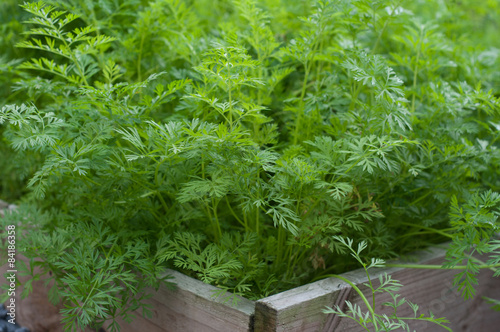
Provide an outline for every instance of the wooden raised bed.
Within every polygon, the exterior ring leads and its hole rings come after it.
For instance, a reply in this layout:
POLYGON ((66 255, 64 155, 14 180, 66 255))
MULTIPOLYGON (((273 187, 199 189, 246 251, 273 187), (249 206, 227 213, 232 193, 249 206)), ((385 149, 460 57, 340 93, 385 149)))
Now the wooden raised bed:
MULTIPOLYGON (((450 322, 449 326, 454 331, 498 331, 500 324, 500 314, 492 310, 480 296, 500 298, 500 279, 492 277, 494 272, 483 270, 480 274, 476 297, 472 300, 464 301, 452 284, 453 277, 457 270, 434 270, 391 268, 377 269, 371 274, 372 280, 376 279, 378 285, 378 276, 384 273, 391 274, 393 278, 400 281, 404 286, 400 291, 401 296, 419 305, 421 309, 420 313, 428 314, 430 309, 436 317, 446 317, 450 322)), ((347 331, 351 332, 366 331, 350 319, 342 319, 334 315, 326 315, 320 312, 326 306, 332 306, 336 304, 342 307, 345 299, 366 308, 359 296, 351 287, 341 280, 334 278, 329 278, 272 296, 256 301, 255 324, 254 331, 347 331)), ((445 249, 433 248, 426 252, 420 252, 418 263, 427 264, 440 264, 444 261, 445 249)), ((363 269, 342 274, 342 276, 360 286, 365 295, 370 294, 369 289, 362 284, 368 281, 363 269)), ((421 332, 426 331, 443 331, 438 326, 425 322, 416 322, 410 325, 411 329, 421 332)), ((393 302, 388 294, 378 293, 375 310, 381 313, 383 302, 393 302)), ((402 317, 412 316, 411 308, 402 306, 397 314, 402 317)), ((388 309, 384 313, 391 314, 388 309)))
MULTIPOLYGON (((325 306, 341 305, 345 299, 364 307, 359 295, 346 283, 336 278, 328 278, 253 302, 243 298, 235 308, 212 299, 211 295, 215 288, 174 271, 168 271, 174 277, 177 284, 177 290, 161 288, 149 302, 154 308, 154 313, 151 319, 139 317, 130 325, 123 325, 122 331, 133 332, 143 327, 150 331, 186 332, 193 331, 233 332, 237 331, 262 332, 280 331, 285 332, 342 331, 356 332, 365 331, 350 320, 321 313, 325 306)), ((497 332, 500 325, 500 313, 493 311, 490 307, 480 296, 486 296, 500 299, 500 279, 492 277, 493 272, 488 270, 481 271, 475 299, 464 301, 452 285, 452 280, 457 270, 430 270, 391 268, 372 270, 372 281, 385 272, 390 274, 404 285, 400 292, 401 296, 419 305, 422 313, 428 314, 429 310, 437 317, 446 317, 451 322, 450 326, 453 331, 497 332)), ((432 264, 439 264, 444 260, 445 249, 433 248, 431 250, 418 253, 419 263, 432 264)), ((363 285, 367 280, 364 270, 359 269, 342 275, 361 287, 365 294, 369 294, 368 289, 363 285)), ((409 326, 419 332, 443 330, 435 325, 424 322, 418 322, 409 326)), ((391 300, 387 294, 377 294, 377 310, 381 310, 381 304, 391 300)), ((399 316, 409 316, 411 312, 410 307, 402 307, 399 316)))
MULTIPOLYGON (((346 283, 336 278, 329 278, 309 284, 256 301, 241 298, 236 307, 212 297, 216 288, 184 275, 176 271, 168 270, 177 286, 175 291, 162 286, 147 302, 152 305, 152 318, 144 318, 138 313, 131 324, 121 323, 123 332, 147 331, 152 332, 261 332, 280 331, 284 332, 343 331, 355 332, 364 330, 350 320, 321 313, 325 306, 343 305, 344 301, 348 300, 365 308, 358 294, 346 283)), ((494 332, 499 331, 500 321, 500 313, 493 311, 481 296, 485 296, 500 299, 500 279, 492 276, 493 272, 489 270, 481 270, 475 298, 465 301, 451 284, 457 270, 431 270, 392 268, 371 270, 371 278, 378 284, 378 276, 385 273, 391 274, 393 278, 399 280, 404 286, 400 291, 401 296, 419 305, 422 313, 428 314, 430 309, 436 317, 445 317, 451 322, 449 326, 453 331, 494 332)), ((444 261, 445 250, 438 247, 417 253, 417 263, 428 264, 439 264, 444 261)), ((369 289, 363 285, 367 280, 364 270, 360 269, 342 275, 359 286, 368 295, 369 289)), ((421 332, 444 330, 437 326, 427 322, 416 322, 410 325, 411 329, 421 332)), ((387 294, 378 293, 376 311, 381 312, 383 303, 391 300, 387 294)), ((411 316, 410 307, 402 307, 397 313, 401 316, 411 316)))

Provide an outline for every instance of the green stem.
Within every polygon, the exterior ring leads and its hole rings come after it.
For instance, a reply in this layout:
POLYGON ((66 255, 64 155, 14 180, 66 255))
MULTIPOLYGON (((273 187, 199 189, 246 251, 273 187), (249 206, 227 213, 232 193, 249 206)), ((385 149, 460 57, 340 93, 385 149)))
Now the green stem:
POLYGON ((358 84, 354 84, 356 85, 356 89, 354 91, 353 95, 351 97, 351 104, 350 102, 349 110, 353 110, 354 106, 355 106, 355 102, 358 98, 358 96, 360 92, 363 85, 364 84, 360 83, 358 84))
MULTIPOLYGON (((321 62, 320 61, 316 67, 316 88, 318 92, 320 89, 320 77, 321 71, 323 66, 322 65, 323 63, 321 62)), ((319 49, 320 55, 323 51, 323 45, 324 41, 325 40, 321 39, 319 47, 319 49)))
POLYGON ((378 328, 376 319, 376 315, 373 308, 370 304, 366 297, 364 295, 362 291, 352 282, 346 278, 339 275, 332 274, 330 275, 326 275, 325 278, 329 277, 333 277, 341 280, 347 283, 348 284, 356 291, 367 307, 372 317, 373 323, 374 326, 376 331, 378 331, 378 328))
MULTIPOLYGON (((374 54, 376 49, 383 34, 388 25, 388 24, 393 17, 395 11, 399 6, 403 0, 400 0, 393 8, 389 16, 385 22, 383 27, 379 35, 378 36, 376 41, 371 51, 371 54, 374 54)), ((375 29, 375 24, 374 27, 375 29)))
MULTIPOLYGON (((297 254, 293 260, 294 263, 292 265, 292 256, 290 252, 290 256, 288 260, 287 267, 287 276, 290 276, 292 274, 292 270, 295 265, 296 259, 297 261, 297 256, 300 256, 298 255, 297 254)), ((287 248, 287 251, 291 250, 292 245, 287 248)), ((288 256, 288 253, 287 254, 288 256)))
MULTIPOLYGON (((93 291, 97 284, 99 280, 97 277, 93 284, 91 289, 88 293, 87 297, 86 298, 80 307, 77 313, 76 312, 76 316, 78 316, 85 306, 91 295, 92 295, 93 291)), ((109 251, 107 252, 103 266, 106 266, 107 262, 108 262, 110 253, 111 253, 115 246, 118 240, 118 237, 117 237, 114 242, 109 251)), ((93 271, 96 273, 97 273, 97 271, 93 271)), ((103 269, 99 270, 102 271, 103 269)))
MULTIPOLYGON (((455 266, 451 267, 446 267, 446 268, 441 265, 437 265, 417 264, 407 264, 391 263, 387 263, 383 266, 388 267, 408 268, 417 269, 434 269, 438 270, 440 269, 445 270, 449 269, 454 270, 463 270, 469 268, 468 266, 464 265, 455 266)), ((500 264, 495 264, 487 265, 489 264, 485 264, 477 266, 477 268, 482 269, 487 269, 496 268, 500 267, 500 264)))
MULTIPOLYGON (((259 237, 260 219, 260 212, 258 208, 256 208, 255 211, 255 231, 258 237, 259 237)), ((259 168, 256 175, 256 179, 255 183, 259 183, 261 169, 259 168)))
MULTIPOLYGON (((306 249, 302 249, 301 253, 295 256, 295 257, 292 264, 290 264, 292 261, 291 257, 290 257, 288 266, 287 270, 289 274, 294 269, 298 262, 302 262, 307 252, 307 250, 306 249)), ((292 250, 292 246, 290 246, 289 248, 290 252, 292 250)))
MULTIPOLYGON (((363 265, 363 268, 364 270, 370 285, 370 289, 373 290, 374 288, 372 282, 372 281, 369 275, 368 270, 366 267, 366 265, 363 265)), ((375 308, 375 293, 376 292, 372 291, 372 308, 375 308)))
MULTIPOLYGON (((486 264, 481 260, 477 258, 473 257, 472 258, 472 254, 471 252, 471 256, 468 258, 482 265, 488 265, 486 264)), ((492 272, 496 273, 498 271, 497 267, 493 266, 492 266, 489 268, 492 272)))
POLYGON ((103 185, 96 182, 87 176, 82 177, 87 181, 97 186, 101 186, 103 185))
MULTIPOLYGON (((261 57, 262 57, 259 51, 257 51, 257 56, 259 64, 259 67, 257 71, 257 75, 260 81, 264 81, 263 76, 262 70, 261 57)), ((260 122, 258 121, 253 121, 253 123, 254 137, 258 137, 258 135, 260 131, 260 122)), ((262 89, 259 87, 257 87, 257 105, 260 106, 262 105, 262 89)))
MULTIPOLYGON (((258 77, 260 81, 264 81, 263 77, 262 66, 262 56, 260 52, 261 51, 257 51, 257 60, 259 64, 258 73, 258 77)), ((262 102, 262 89, 258 88, 257 91, 257 105, 259 105, 260 106, 262 102)))
POLYGON ((310 67, 309 66, 308 61, 304 62, 305 71, 302 89, 300 97, 300 103, 297 110, 297 114, 295 124, 294 144, 298 144, 298 138, 301 125, 302 118, 304 105, 304 99, 306 91, 310 67))
POLYGON ((260 219, 260 213, 259 209, 255 209, 256 216, 255 221, 255 233, 256 231, 258 238, 259 236, 260 219))
POLYGON ((313 204, 308 206, 306 209, 306 211, 303 215, 303 219, 305 220, 312 212, 316 211, 315 209, 318 205, 320 202, 320 200, 315 200, 313 204))
POLYGON ((201 157, 201 163, 202 175, 202 179, 205 179, 205 174, 204 159, 204 155, 202 152, 201 157))
POLYGON ((233 111, 232 102, 231 88, 231 84, 229 84, 229 89, 228 93, 229 101, 229 118, 228 120, 230 127, 231 132, 233 127, 232 115, 233 111))
POLYGON ((300 104, 297 115, 296 122, 295 131, 294 144, 298 144, 298 135, 302 118, 304 106, 304 98, 306 93, 307 87, 307 83, 312 66, 314 62, 314 57, 316 52, 319 45, 318 40, 320 40, 324 29, 323 27, 315 37, 314 41, 312 43, 311 51, 309 55, 307 55, 311 58, 305 60, 303 64, 305 69, 305 71, 300 98, 300 104))
MULTIPOLYGON (((162 164, 167 160, 170 160, 166 158, 164 159, 158 163, 155 169, 155 180, 156 188, 160 188, 159 177, 159 169, 162 164)), ((154 190, 162 205, 166 213, 169 209, 168 206, 164 200, 159 190, 154 190)))
POLYGON ((141 39, 140 44, 138 58, 137 63, 137 67, 138 81, 140 82, 142 81, 141 68, 142 56, 144 40, 145 40, 145 35, 143 32, 141 35, 141 39))
POLYGON ((57 31, 57 37, 64 45, 64 46, 68 51, 70 55, 70 58, 75 65, 83 82, 86 86, 90 86, 89 85, 84 74, 83 70, 80 65, 76 58, 75 54, 68 43, 64 36, 60 33, 59 29, 52 23, 51 24, 52 28, 56 31, 57 31))
POLYGON ((218 243, 222 237, 222 234, 219 219, 218 220, 217 207, 219 202, 215 202, 214 198, 212 198, 212 209, 214 216, 215 225, 216 233, 216 239, 218 243))
POLYGON ((420 228, 420 229, 424 229, 428 231, 436 233, 449 238, 453 238, 453 235, 447 233, 442 230, 435 229, 430 227, 426 227, 426 226, 409 223, 404 222, 400 222, 401 225, 403 225, 420 228))
POLYGON ((337 265, 333 265, 329 267, 322 271, 321 272, 321 273, 312 279, 311 282, 314 282, 325 278, 330 274, 326 274, 327 272, 337 270, 339 269, 339 266, 337 265))
POLYGON ((232 208, 228 199, 228 197, 226 194, 225 199, 226 203, 231 213, 236 220, 245 228, 245 232, 249 232, 249 229, 245 218, 245 222, 241 221, 241 219, 240 219, 232 208))
POLYGON ((157 189, 155 192, 161 203, 163 208, 164 208, 165 212, 168 212, 169 210, 168 206, 165 201, 161 193, 157 189))
POLYGON ((249 229, 248 225, 248 221, 247 216, 244 212, 243 214, 243 218, 244 224, 245 229, 249 229))
POLYGON ((428 322, 431 322, 445 329, 450 332, 454 332, 453 331, 452 329, 437 321, 433 320, 430 320, 433 318, 427 318, 413 317, 409 316, 411 317, 397 317, 397 319, 401 321, 410 320, 416 320, 428 322))
POLYGON ((283 233, 283 228, 282 226, 278 226, 278 247, 276 260, 277 262, 278 267, 280 262, 281 264, 282 258, 282 253, 283 247, 282 243, 283 233))
POLYGON ((230 130, 232 131, 233 125, 233 120, 232 112, 233 114, 232 97, 232 90, 231 75, 231 71, 230 67, 231 63, 228 62, 226 65, 228 72, 228 89, 229 109, 229 119, 228 121, 230 126, 230 130))
MULTIPOLYGON (((437 233, 436 230, 432 229, 434 230, 430 230, 419 232, 415 232, 407 233, 397 237, 399 239, 406 237, 413 236, 423 235, 426 234, 433 234, 437 233)), ((449 231, 454 229, 452 228, 447 228, 449 229, 441 230, 442 231, 449 231)), ((443 235, 442 233, 441 235, 443 235)))
POLYGON ((417 203, 424 199, 428 196, 433 193, 432 191, 428 191, 428 192, 421 196, 417 199, 416 200, 411 202, 411 205, 416 205, 416 203, 417 203))
POLYGON ((413 115, 415 108, 416 88, 418 76, 419 65, 419 61, 421 50, 421 46, 423 30, 421 30, 420 40, 419 40, 417 52, 416 61, 414 70, 413 83, 413 92, 411 110, 412 115, 413 115))

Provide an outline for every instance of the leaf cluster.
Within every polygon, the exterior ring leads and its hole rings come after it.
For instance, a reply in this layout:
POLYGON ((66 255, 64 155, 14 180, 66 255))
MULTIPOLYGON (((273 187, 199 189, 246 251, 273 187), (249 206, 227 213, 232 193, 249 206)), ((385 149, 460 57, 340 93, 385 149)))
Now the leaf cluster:
MULTIPOLYGON (((0 44, 6 51, 0 62, 0 103, 0 196, 6 200, 20 199, 26 222, 37 230, 26 235, 25 251, 55 279, 54 293, 66 306, 64 317, 68 329, 97 326, 139 307, 147 291, 134 280, 147 280, 151 286, 160 266, 175 268, 234 294, 256 299, 303 284, 334 271, 340 273, 356 266, 344 238, 355 238, 364 244, 356 255, 364 263, 364 257, 390 258, 451 238, 447 267, 468 266, 454 281, 470 297, 478 269, 498 262, 478 263, 473 253, 496 253, 497 218, 500 109, 498 75, 500 53, 495 31, 498 4, 446 3, 439 1, 369 0, 281 1, 259 0, 225 1, 152 0, 102 1, 75 0, 25 3, 18 9, 11 0, 1 4, 13 17, 1 24, 0 44), (59 257, 49 248, 57 244, 59 257)), ((404 327, 396 318, 387 316, 376 324, 404 327)), ((396 286, 388 277, 380 282, 396 286)), ((395 297, 394 307, 402 301, 395 297)))
POLYGON ((403 285, 386 273, 379 275, 378 282, 378 286, 373 282, 369 272, 370 269, 384 266, 385 261, 381 259, 371 258, 371 262, 367 263, 360 256, 361 252, 367 248, 366 242, 362 241, 358 244, 357 248, 354 247, 354 241, 349 238, 336 237, 337 240, 350 251, 351 256, 357 260, 361 265, 367 277, 368 283, 363 285, 367 287, 368 297, 363 291, 350 281, 341 276, 331 275, 348 283, 357 293, 363 301, 364 306, 366 306, 367 310, 365 313, 362 306, 347 300, 341 306, 337 305, 333 308, 327 307, 322 311, 326 314, 334 314, 354 321, 363 328, 368 331, 411 331, 409 322, 420 321, 429 322, 441 327, 449 331, 453 331, 445 325, 449 323, 448 319, 436 317, 430 311, 428 316, 422 313, 419 314, 419 306, 401 297, 397 292, 403 285), (392 302, 386 302, 382 303, 382 311, 390 310, 391 314, 376 312, 376 293, 382 293, 390 295, 392 302), (412 315, 405 317, 398 313, 398 308, 401 312, 407 306, 411 309, 412 315), (369 298, 371 294, 372 300, 370 304, 369 298))

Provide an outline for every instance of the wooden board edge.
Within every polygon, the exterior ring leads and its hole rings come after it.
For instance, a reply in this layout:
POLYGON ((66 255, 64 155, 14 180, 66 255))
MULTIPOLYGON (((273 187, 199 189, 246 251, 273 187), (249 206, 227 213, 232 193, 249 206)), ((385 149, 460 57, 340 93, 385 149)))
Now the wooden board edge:
MULTIPOLYGON (((268 307, 278 311, 283 310, 289 307, 297 305, 297 301, 308 301, 314 299, 350 286, 345 282, 336 278, 327 278, 308 284, 258 300, 256 304, 259 308, 268 307)), ((418 251, 405 257, 417 263, 424 263, 440 257, 444 255, 446 251, 439 245, 423 250, 418 251)), ((365 271, 361 268, 353 271, 346 272, 341 275, 355 284, 361 284, 368 281, 365 271)), ((372 280, 377 278, 385 273, 392 274, 403 269, 399 267, 389 267, 385 268, 375 268, 370 270, 370 276, 372 280)), ((404 263, 408 261, 401 259, 399 260, 391 261, 391 263, 404 263)))
POLYGON ((220 289, 209 284, 204 283, 201 281, 185 275, 175 270, 167 269, 164 274, 173 278, 168 280, 174 283, 176 288, 183 291, 193 292, 193 290, 196 290, 196 296, 204 299, 208 301, 217 303, 231 308, 246 315, 254 315, 255 307, 255 302, 243 297, 235 295, 229 292, 220 297, 215 297, 214 293, 221 290, 220 289), (233 296, 237 297, 237 304, 234 306, 227 300, 233 296))

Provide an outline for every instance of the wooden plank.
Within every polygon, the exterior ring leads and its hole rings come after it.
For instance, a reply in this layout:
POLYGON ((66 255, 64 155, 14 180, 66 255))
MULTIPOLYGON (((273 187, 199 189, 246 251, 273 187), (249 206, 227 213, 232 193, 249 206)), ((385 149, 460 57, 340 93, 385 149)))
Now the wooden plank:
POLYGON ((176 289, 171 290, 163 286, 154 294, 153 298, 145 301, 153 306, 152 313, 152 318, 143 318, 139 313, 131 324, 120 324, 123 332, 141 331, 160 332, 175 332, 179 331, 188 332, 206 332, 248 332, 253 331, 253 319, 255 303, 247 299, 239 297, 238 304, 234 307, 229 303, 223 303, 222 299, 212 297, 217 288, 169 269, 166 274, 173 276, 172 282, 176 283, 176 289))
MULTIPOLYGON (((430 309, 437 317, 447 317, 451 322, 450 327, 455 331, 498 331, 500 324, 500 314, 490 309, 488 304, 482 299, 481 295, 500 299, 500 279, 492 277, 493 272, 488 270, 481 271, 475 299, 464 301, 452 285, 453 277, 457 270, 431 270, 415 269, 387 268, 373 270, 371 277, 378 284, 378 276, 384 273, 392 274, 393 279, 399 280, 404 286, 400 291, 401 296, 419 305, 421 309, 419 313, 428 314, 430 309)), ((361 306, 366 313, 366 308, 358 294, 347 284, 339 279, 329 278, 256 301, 255 322, 255 331, 261 332, 278 331, 294 332, 333 331, 347 331, 352 332, 367 331, 351 320, 339 318, 335 315, 324 315, 321 310, 327 306, 342 305, 346 299, 361 306)), ((434 248, 430 251, 419 253, 419 262, 429 264, 439 264, 444 260, 445 250, 434 248)), ((360 286, 365 295, 371 294, 368 288, 361 285, 367 281, 364 270, 357 270, 341 275, 360 286)), ((388 307, 383 307, 382 303, 392 301, 388 294, 378 293, 376 301, 376 312, 391 314, 388 307)), ((427 322, 412 322, 410 326, 412 330, 423 331, 438 331, 445 330, 427 322)), ((408 317, 412 312, 409 307, 402 307, 398 315, 408 317)))
MULTIPOLYGON (((49 288, 45 285, 46 281, 44 277, 42 280, 36 280, 32 282, 33 291, 28 297, 23 299, 20 295, 23 290, 23 286, 17 286, 12 297, 15 301, 16 307, 16 323, 27 328, 31 331, 40 331, 63 332, 63 327, 60 323, 60 318, 59 310, 63 308, 63 305, 56 306, 50 303, 48 299, 48 292, 49 288)), ((4 276, 11 269, 7 263, 7 256, 5 250, 0 253, 0 286, 7 282, 4 276)), ((14 210, 16 206, 0 200, 0 218, 4 217, 4 213, 9 213, 8 210, 14 210)), ((29 260, 20 252, 16 250, 16 268, 19 268, 20 260, 29 266, 29 260)), ((22 285, 31 277, 23 276, 17 271, 16 278, 22 285)), ((40 272, 39 268, 35 268, 35 271, 40 272)), ((93 331, 88 328, 88 332, 93 331)), ((19 237, 21 234, 15 234, 19 237)), ((10 300, 3 304, 7 304, 10 300)), ((5 230, 0 230, 1 233, 5 230)))
MULTIPOLYGON (((325 306, 343 305, 346 299, 365 308, 359 296, 347 283, 335 278, 329 278, 262 299, 254 302, 240 297, 238 305, 234 307, 220 299, 214 299, 213 295, 217 288, 186 276, 176 271, 168 270, 167 274, 171 275, 177 287, 173 290, 163 287, 145 302, 151 304, 152 318, 144 318, 139 312, 130 324, 121 321, 122 331, 178 332, 205 331, 236 332, 241 331, 252 332, 284 331, 282 332, 344 331, 355 332, 364 330, 350 320, 321 313, 325 306)), ((455 331, 498 331, 500 324, 500 314, 491 310, 481 297, 483 295, 500 299, 500 279, 492 277, 493 272, 488 270, 481 271, 476 298, 464 302, 452 285, 455 270, 428 270, 393 268, 373 270, 372 280, 377 280, 379 275, 386 273, 390 274, 404 285, 399 293, 404 297, 419 305, 423 314, 430 310, 438 317, 447 317, 451 322, 450 327, 455 331)), ((418 254, 418 262, 429 264, 439 264, 444 260, 445 249, 434 248, 418 254)), ((355 270, 342 275, 359 286, 367 296, 370 289, 361 285, 367 281, 364 270, 355 270)), ((391 313, 382 303, 390 300, 388 294, 377 294, 376 308, 377 312, 391 313)), ((441 330, 434 325, 424 322, 410 325, 412 329, 420 332, 441 330)), ((398 309, 399 316, 409 316, 411 312, 410 307, 398 309)), ((39 291, 45 291, 41 285, 36 286, 39 291)), ((20 305, 19 309, 27 307, 20 305)))
MULTIPOLYGON (((51 282, 47 288, 45 277, 41 280, 36 280, 32 283, 33 291, 26 299, 20 296, 24 286, 16 286, 14 297, 16 306, 16 323, 34 332, 41 331, 60 332, 64 331, 61 319, 60 310, 64 308, 63 305, 52 305, 48 299, 48 295, 49 287, 53 285, 51 282)), ((4 253, 0 253, 0 286, 7 282, 4 276, 10 268, 6 262, 7 260, 4 253)), ((26 257, 17 252, 16 259, 17 263, 22 260, 28 265, 29 261, 26 257)), ((23 276, 16 272, 17 280, 23 284, 31 277, 23 276)), ((84 332, 96 332, 93 329, 87 328, 84 332)), ((35 271, 40 271, 37 267, 35 271)))
MULTIPOLYGON (((237 306, 232 306, 221 299, 216 299, 213 295, 217 288, 169 269, 166 273, 174 278, 170 280, 176 284, 176 289, 172 290, 163 286, 156 292, 152 289, 154 296, 144 302, 151 304, 152 318, 144 318, 141 311, 134 313, 135 318, 131 323, 127 323, 122 320, 118 320, 123 332, 131 331, 168 332, 212 331, 223 332, 249 332, 253 330, 253 319, 255 303, 247 299, 240 297, 237 306)), ((19 308, 20 323, 26 323, 28 327, 35 331, 44 330, 50 325, 47 330, 54 331, 61 331, 59 308, 51 305, 47 298, 47 288, 43 286, 42 281, 35 281, 34 286, 34 294, 23 300, 16 298, 19 308), (37 314, 44 313, 45 319, 32 319, 32 314, 37 314), (39 325, 29 325, 35 322, 39 325)), ((0 213, 4 209, 13 209, 16 207, 0 200, 0 213)), ((5 264, 0 271, 5 272, 7 268, 5 264)), ((19 253, 17 258, 27 260, 19 253)))
MULTIPOLYGON (((419 304, 421 313, 428 315, 430 310, 437 317, 445 317, 451 322, 447 326, 454 331, 474 331, 491 332, 499 330, 500 320, 500 314, 490 309, 490 307, 480 296, 487 296, 500 299, 500 279, 492 277, 493 272, 488 270, 481 271, 479 278, 479 284, 476 288, 478 294, 472 299, 464 301, 460 294, 452 284, 453 278, 457 271, 447 270, 402 269, 392 274, 393 278, 401 281, 404 286, 400 292, 402 296, 415 303, 419 304)), ((431 323, 414 321, 409 323, 411 330, 422 332, 445 331, 431 323)), ((351 321, 341 320, 334 331, 364 331, 351 321)), ((391 310, 383 310, 381 304, 392 300, 387 294, 380 294, 377 300, 377 311, 389 314, 391 310)), ((400 316, 412 316, 412 310, 405 305, 398 312, 400 316)), ((360 296, 351 292, 351 301, 361 305, 360 296)), ((443 257, 439 257, 426 262, 430 264, 440 264, 444 261, 443 257)), ((368 290, 365 286, 364 293, 368 295, 368 290)))
MULTIPOLYGON (((346 283, 340 280, 333 278, 328 278, 271 296, 260 300, 256 302, 255 317, 255 331, 264 332, 273 331, 302 331, 306 332, 321 331, 333 331, 333 327, 338 326, 338 319, 331 315, 322 314, 322 310, 326 306, 341 305, 345 299, 350 299, 352 291, 350 286, 346 283)), ((356 270, 342 275, 357 285, 366 281, 366 276, 362 270, 356 270)))
POLYGON ((16 205, 10 204, 4 201, 0 200, 0 217, 3 217, 5 212, 4 210, 12 210, 16 208, 16 205))

